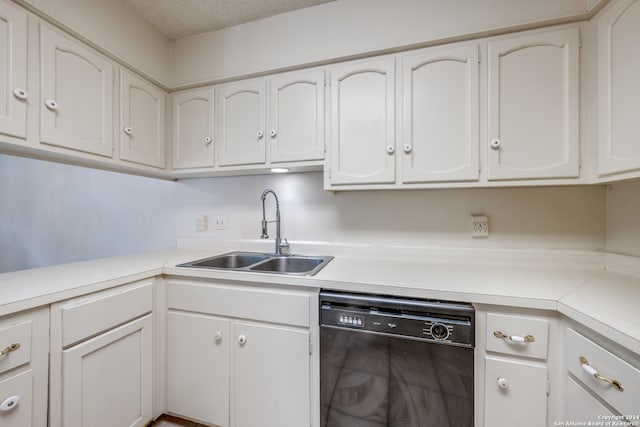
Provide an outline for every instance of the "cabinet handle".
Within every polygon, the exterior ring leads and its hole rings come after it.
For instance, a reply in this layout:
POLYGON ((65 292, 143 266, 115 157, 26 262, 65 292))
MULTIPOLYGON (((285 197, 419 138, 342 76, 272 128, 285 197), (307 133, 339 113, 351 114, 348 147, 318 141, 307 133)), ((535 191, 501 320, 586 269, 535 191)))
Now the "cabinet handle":
POLYGON ((133 129, 131 127, 127 126, 126 125, 123 129, 124 133, 130 136, 133 134, 133 129))
POLYGON ((275 129, 272 129, 270 132, 270 136, 271 138, 275 138, 277 135, 277 133, 275 129))
POLYGON ((21 346, 21 344, 19 343, 14 343, 8 346, 0 352, 0 358, 3 358, 11 352, 18 350, 21 346))
POLYGON ((204 138, 204 141, 206 145, 207 145, 211 144, 212 140, 213 139, 209 136, 208 136, 204 138))
POLYGON ((220 341, 222 339, 222 335, 221 331, 216 331, 215 334, 215 339, 216 341, 220 341))
POLYGON ((496 138, 495 138, 490 141, 490 147, 495 150, 499 149, 501 144, 500 140, 496 138))
POLYGON ((260 131, 257 131, 257 137, 258 139, 262 139, 264 135, 264 132, 262 130, 258 130, 260 131))
POLYGON ((527 335, 523 337, 519 336, 511 336, 507 335, 500 331, 494 331, 494 336, 498 338, 502 338, 508 341, 522 343, 531 343, 535 341, 535 337, 531 335, 527 335))
POLYGON ((403 147, 404 152, 407 154, 411 153, 412 149, 412 145, 410 144, 405 144, 403 147))
POLYGON ((395 147, 392 145, 388 145, 387 148, 387 153, 391 155, 392 154, 395 152, 395 147))
POLYGON ((246 343, 247 339, 245 335, 240 335, 238 339, 238 341, 240 345, 244 345, 246 343))
POLYGON ((28 92, 25 90, 21 88, 15 88, 13 91, 14 96, 19 99, 22 100, 27 100, 28 98, 28 92))
POLYGON ((51 99, 47 99, 45 102, 46 107, 51 110, 57 110, 58 108, 58 104, 55 100, 51 99))
POLYGON ((0 404, 0 412, 7 412, 14 409, 16 406, 17 408, 20 398, 20 397, 16 395, 7 398, 3 401, 0 404))
POLYGON ((618 380, 605 377, 598 373, 597 370, 590 365, 587 359, 580 355, 579 361, 583 369, 590 375, 591 375, 597 379, 608 383, 620 392, 624 392, 624 387, 618 380))

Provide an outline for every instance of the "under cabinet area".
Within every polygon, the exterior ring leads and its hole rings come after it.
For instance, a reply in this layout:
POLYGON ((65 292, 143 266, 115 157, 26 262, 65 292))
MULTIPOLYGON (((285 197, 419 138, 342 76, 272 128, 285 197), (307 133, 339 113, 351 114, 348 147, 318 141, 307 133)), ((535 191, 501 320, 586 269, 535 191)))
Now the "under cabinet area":
POLYGON ((167 283, 168 320, 167 325, 167 412, 221 427, 285 427, 316 426, 313 400, 318 398, 313 373, 313 363, 317 350, 317 292, 243 285, 170 279, 167 283))
POLYGON ((147 279, 142 281, 56 303, 51 306, 51 373, 50 396, 50 427, 81 427, 145 426, 152 419, 153 383, 152 311, 154 279, 147 279))
POLYGON ((4 427, 39 427, 47 425, 48 386, 49 326, 49 307, 45 307, 6 316, 0 318, 0 424, 4 427))

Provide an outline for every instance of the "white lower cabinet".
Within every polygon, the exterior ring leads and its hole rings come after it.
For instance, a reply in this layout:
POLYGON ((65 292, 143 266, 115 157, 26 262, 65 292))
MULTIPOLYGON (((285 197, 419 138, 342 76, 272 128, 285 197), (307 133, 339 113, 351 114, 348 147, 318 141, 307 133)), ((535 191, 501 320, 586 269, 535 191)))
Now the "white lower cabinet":
POLYGON ((146 426, 152 419, 152 397, 153 393, 152 372, 153 367, 152 324, 153 278, 54 304, 51 309, 51 375, 50 398, 50 426, 82 427, 146 426))
POLYGON ((315 292, 276 289, 191 281, 168 280, 167 409, 170 413, 219 427, 291 427, 316 426, 312 399, 318 399, 312 378, 313 338, 316 334, 317 321, 309 321, 315 312, 310 309, 318 300, 315 292))

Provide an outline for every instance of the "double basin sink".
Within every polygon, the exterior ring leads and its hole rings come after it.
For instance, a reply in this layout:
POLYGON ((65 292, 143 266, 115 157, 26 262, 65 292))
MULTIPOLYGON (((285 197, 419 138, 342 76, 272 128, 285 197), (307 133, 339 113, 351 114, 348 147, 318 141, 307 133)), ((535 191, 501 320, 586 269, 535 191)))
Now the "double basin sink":
POLYGON ((293 275, 304 275, 309 276, 314 275, 324 267, 334 257, 330 256, 277 255, 273 254, 249 252, 232 252, 224 254, 177 265, 177 267, 202 268, 206 269, 225 270, 293 275))

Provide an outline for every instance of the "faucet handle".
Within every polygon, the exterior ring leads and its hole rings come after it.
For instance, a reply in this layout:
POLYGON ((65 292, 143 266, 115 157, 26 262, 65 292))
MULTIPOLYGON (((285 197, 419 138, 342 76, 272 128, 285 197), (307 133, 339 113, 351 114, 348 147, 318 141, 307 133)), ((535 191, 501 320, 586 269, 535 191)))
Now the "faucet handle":
POLYGON ((285 238, 283 243, 281 240, 279 243, 280 252, 283 254, 289 254, 290 250, 290 243, 289 243, 287 238, 285 238))

